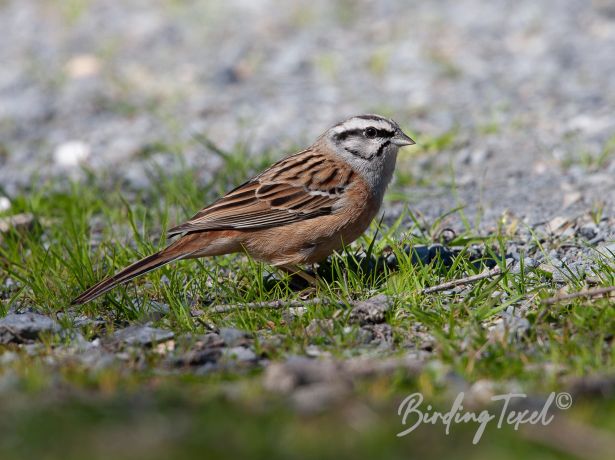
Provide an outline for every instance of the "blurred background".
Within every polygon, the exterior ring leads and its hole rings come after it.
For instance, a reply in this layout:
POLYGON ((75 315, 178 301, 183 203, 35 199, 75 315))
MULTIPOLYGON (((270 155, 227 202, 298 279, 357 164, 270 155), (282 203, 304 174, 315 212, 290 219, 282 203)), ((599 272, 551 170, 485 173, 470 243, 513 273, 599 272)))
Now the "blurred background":
POLYGON ((613 206, 607 192, 613 186, 615 138, 615 58, 615 3, 609 0, 478 1, 296 1, 291 4, 265 0, 196 1, 4 0, 0 2, 0 153, 0 182, 7 195, 54 177, 83 178, 83 167, 100 176, 110 172, 132 187, 148 187, 144 169, 153 163, 170 169, 180 156, 183 165, 199 167, 200 180, 207 181, 221 162, 194 139, 202 134, 224 150, 242 145, 253 156, 269 150, 274 159, 308 144, 327 127, 349 115, 376 111, 395 118, 421 145, 401 161, 399 176, 417 210, 435 215, 453 207, 448 189, 453 181, 462 200, 472 203, 481 192, 481 209, 496 216, 507 209, 536 220, 566 207, 613 206))

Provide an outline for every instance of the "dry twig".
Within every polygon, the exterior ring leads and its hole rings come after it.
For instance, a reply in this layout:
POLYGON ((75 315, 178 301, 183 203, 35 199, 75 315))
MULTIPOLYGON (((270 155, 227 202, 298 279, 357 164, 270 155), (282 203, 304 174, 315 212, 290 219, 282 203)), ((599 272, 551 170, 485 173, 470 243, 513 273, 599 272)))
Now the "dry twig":
POLYGON ((547 304, 548 305, 557 303, 561 301, 571 300, 573 299, 585 297, 594 297, 615 292, 615 286, 611 286, 609 287, 597 288, 589 289, 569 294, 557 295, 543 300, 543 304, 547 304))
POLYGON ((443 291, 460 285, 469 284, 501 274, 501 270, 499 266, 494 268, 486 271, 477 275, 474 275, 463 278, 450 281, 434 286, 429 287, 425 288, 420 292, 423 294, 428 294, 443 291))

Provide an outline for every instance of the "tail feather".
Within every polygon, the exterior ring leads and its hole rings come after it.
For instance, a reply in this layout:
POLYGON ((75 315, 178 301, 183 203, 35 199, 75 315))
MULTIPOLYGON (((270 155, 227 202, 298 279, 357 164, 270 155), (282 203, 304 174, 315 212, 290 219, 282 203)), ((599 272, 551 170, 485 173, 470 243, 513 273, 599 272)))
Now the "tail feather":
POLYGON ((109 278, 105 279, 86 290, 71 302, 71 305, 77 305, 84 304, 104 294, 118 285, 128 282, 134 278, 164 265, 175 260, 182 258, 182 254, 179 254, 175 251, 169 251, 168 248, 144 258, 132 264, 109 278))

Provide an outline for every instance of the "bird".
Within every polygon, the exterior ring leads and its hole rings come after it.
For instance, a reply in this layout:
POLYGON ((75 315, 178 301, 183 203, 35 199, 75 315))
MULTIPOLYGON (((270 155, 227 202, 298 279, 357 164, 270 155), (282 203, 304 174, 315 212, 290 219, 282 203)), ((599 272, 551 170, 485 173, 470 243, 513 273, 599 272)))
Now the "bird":
POLYGON ((230 191, 195 214, 192 218, 168 230, 167 237, 178 237, 165 248, 134 263, 87 289, 72 301, 73 306, 84 304, 137 277, 174 261, 243 252, 255 259, 266 262, 288 273, 298 274, 314 284, 315 278, 301 270, 300 266, 319 262, 359 237, 367 228, 380 209, 386 189, 393 176, 399 148, 415 144, 393 119, 374 114, 365 114, 351 117, 329 128, 307 149, 284 157, 259 174, 230 191))

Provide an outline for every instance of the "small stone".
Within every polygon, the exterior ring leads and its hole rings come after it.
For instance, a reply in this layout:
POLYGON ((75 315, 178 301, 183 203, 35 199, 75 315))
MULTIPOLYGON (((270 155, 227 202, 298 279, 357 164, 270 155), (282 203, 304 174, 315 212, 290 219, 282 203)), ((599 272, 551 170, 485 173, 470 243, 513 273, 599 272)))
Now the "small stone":
POLYGON ((90 156, 90 146, 82 141, 76 140, 72 140, 59 145, 54 152, 54 159, 57 164, 63 167, 76 167, 90 156))
POLYGON ((84 315, 80 315, 73 318, 73 323, 74 327, 80 328, 88 326, 91 327, 102 327, 106 325, 106 321, 101 317, 91 318, 84 315))
POLYGON ((563 197, 563 201, 562 205, 564 209, 567 208, 581 200, 583 196, 581 192, 575 191, 571 191, 566 193, 565 193, 563 197))
POLYGON ((306 332, 307 336, 312 337, 331 336, 334 332, 334 323, 332 319, 315 319, 310 322, 306 328, 306 332))
POLYGON ((501 341, 507 336, 511 339, 518 339, 527 334, 531 326, 530 322, 525 318, 516 317, 509 314, 504 314, 502 318, 497 319, 489 332, 489 338, 495 340, 501 341))
POLYGON ((92 55, 86 54, 82 54, 73 57, 66 63, 65 69, 69 77, 76 79, 94 76, 100 72, 101 64, 99 59, 92 55))
POLYGON ((228 348, 222 351, 222 358, 238 362, 257 362, 257 356, 252 349, 241 346, 236 347, 228 348))
POLYGON ((360 330, 363 343, 373 346, 377 346, 382 349, 386 349, 391 348, 393 344, 392 329, 389 324, 384 323, 382 324, 372 324, 363 326, 360 330))
POLYGON ((213 364, 217 363, 222 355, 222 351, 221 348, 215 348, 211 348, 199 349, 190 351, 181 356, 177 357, 172 360, 172 364, 177 367, 190 366, 202 366, 208 364, 213 364))
POLYGON ((366 300, 357 302, 356 302, 350 314, 350 321, 361 325, 381 323, 385 321, 385 315, 391 308, 391 301, 386 295, 381 294, 366 300))
POLYGON ((3 196, 0 196, 0 212, 4 212, 10 209, 11 205, 11 201, 7 197, 3 196))
POLYGON ((539 266, 540 264, 540 262, 535 259, 530 257, 526 257, 524 260, 524 266, 527 268, 535 268, 539 266))
POLYGON ((332 382, 340 379, 340 373, 336 363, 328 359, 312 359, 300 356, 292 356, 284 363, 273 363, 266 368, 263 383, 267 390, 286 393, 298 386, 313 384, 319 382, 332 382))
POLYGON ((307 307, 292 307, 282 312, 282 318, 288 323, 293 321, 303 316, 309 311, 307 307))
POLYGON ((175 341, 173 340, 168 340, 170 341, 162 342, 158 343, 154 348, 154 350, 157 354, 161 355, 165 355, 175 350, 175 341))
POLYGON ((566 230, 572 226, 574 222, 572 220, 562 216, 556 216, 549 221, 546 225, 546 228, 548 232, 555 235, 562 236, 566 231, 566 230))
POLYGON ((593 223, 587 223, 580 227, 579 232, 579 234, 583 237, 588 240, 590 240, 594 238, 598 235, 599 230, 597 225, 593 223))
POLYGON ((34 218, 32 214, 28 213, 23 213, 1 218, 0 219, 0 233, 5 233, 13 229, 18 231, 25 230, 31 228, 34 222, 34 218))
POLYGON ((141 319, 145 322, 151 322, 158 321, 166 316, 170 313, 170 308, 167 304, 159 302, 154 301, 150 301, 147 305, 145 309, 144 317, 141 319))
POLYGON ((236 328, 222 327, 219 331, 219 335, 228 347, 233 347, 248 344, 250 336, 247 332, 236 328))
POLYGON ((11 313, 0 320, 0 344, 17 343, 28 343, 38 339, 41 333, 52 333, 59 332, 61 328, 55 320, 43 315, 29 312, 21 314, 11 313))
POLYGON ((144 326, 133 326, 117 331, 114 335, 115 340, 128 345, 148 346, 156 343, 163 342, 173 339, 175 335, 172 331, 156 328, 146 325, 144 326))
POLYGON ((544 272, 550 274, 554 282, 562 283, 567 281, 567 279, 562 270, 564 270, 558 266, 554 265, 562 265, 558 260, 552 259, 552 264, 541 263, 538 267, 538 269, 544 272))

